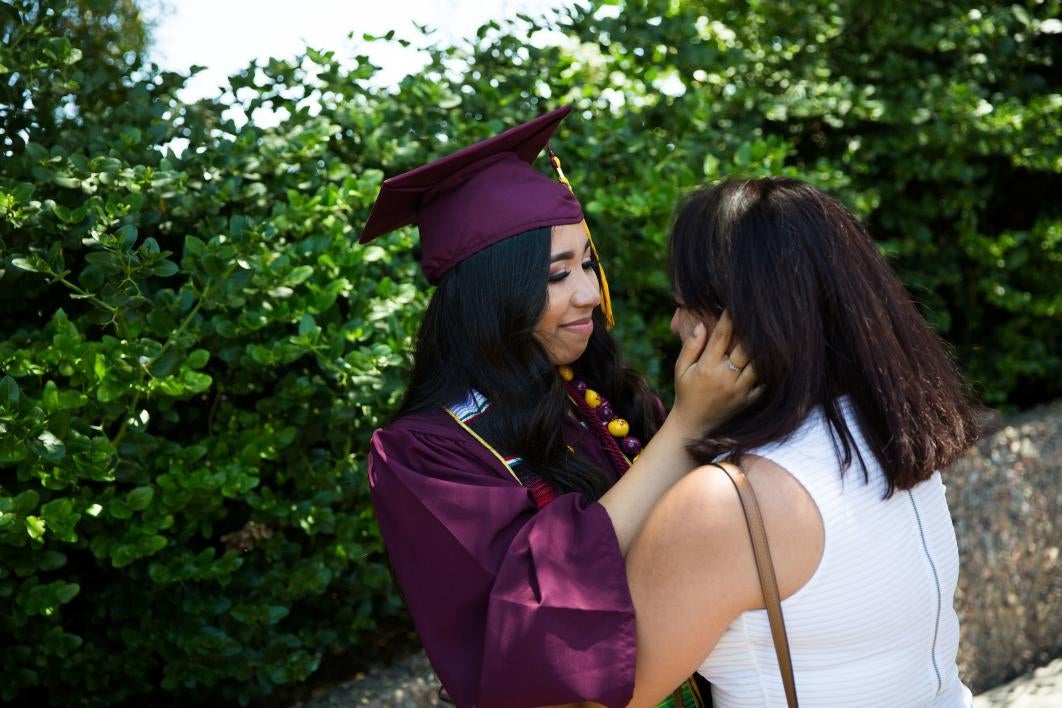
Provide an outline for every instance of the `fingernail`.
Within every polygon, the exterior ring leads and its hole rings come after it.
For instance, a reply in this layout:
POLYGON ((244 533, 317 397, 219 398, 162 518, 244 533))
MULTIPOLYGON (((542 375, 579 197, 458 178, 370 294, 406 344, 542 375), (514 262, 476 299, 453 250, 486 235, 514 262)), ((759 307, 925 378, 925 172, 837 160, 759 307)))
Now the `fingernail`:
POLYGON ((695 327, 693 331, 693 336, 700 336, 704 331, 704 327, 702 323, 698 323, 695 327))

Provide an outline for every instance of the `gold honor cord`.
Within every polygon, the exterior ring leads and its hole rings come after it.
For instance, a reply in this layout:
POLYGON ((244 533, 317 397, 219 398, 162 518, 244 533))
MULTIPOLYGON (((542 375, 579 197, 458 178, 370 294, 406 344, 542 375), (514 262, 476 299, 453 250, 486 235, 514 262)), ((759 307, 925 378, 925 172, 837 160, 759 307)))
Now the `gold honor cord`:
MULTIPOLYGON (((609 288, 603 264, 584 216, 582 224, 589 241, 592 255, 597 264, 597 271, 599 275, 602 304, 602 308, 607 330, 614 329, 615 324, 609 288)), ((558 180, 570 190, 574 197, 574 190, 562 170, 560 161, 551 148, 547 143, 547 148, 551 163, 558 176, 558 180)))

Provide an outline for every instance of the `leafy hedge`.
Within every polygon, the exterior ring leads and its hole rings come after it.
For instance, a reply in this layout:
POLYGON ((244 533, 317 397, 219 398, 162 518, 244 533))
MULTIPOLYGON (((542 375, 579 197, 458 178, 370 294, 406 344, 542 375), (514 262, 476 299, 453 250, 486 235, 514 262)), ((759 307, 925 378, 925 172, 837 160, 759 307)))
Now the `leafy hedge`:
MULTIPOLYGON (((721 174, 800 175, 838 193, 868 220, 888 254, 990 403, 1024 406, 1062 393, 1062 229, 1057 0, 977 8, 960 3, 734 2, 598 4, 558 17, 543 48, 525 41, 542 23, 488 24, 470 44, 427 51, 428 66, 392 90, 374 87, 377 66, 323 52, 247 67, 218 98, 184 106, 174 95, 185 79, 144 61, 148 33, 132 0, 18 1, 0 6, 0 304, 0 690, 4 699, 113 704, 163 692, 175 701, 250 700, 312 675, 324 657, 352 647, 365 658, 406 626, 366 498, 364 456, 370 433, 395 408, 405 367, 405 353, 426 299, 412 230, 389 236, 380 246, 352 247, 382 178, 571 100, 577 108, 555 143, 607 255, 627 354, 666 387, 668 287, 660 267, 668 218, 679 194, 721 174), (275 128, 236 120, 260 110, 280 112, 275 128)), ((402 42, 391 36, 360 42, 402 42)))

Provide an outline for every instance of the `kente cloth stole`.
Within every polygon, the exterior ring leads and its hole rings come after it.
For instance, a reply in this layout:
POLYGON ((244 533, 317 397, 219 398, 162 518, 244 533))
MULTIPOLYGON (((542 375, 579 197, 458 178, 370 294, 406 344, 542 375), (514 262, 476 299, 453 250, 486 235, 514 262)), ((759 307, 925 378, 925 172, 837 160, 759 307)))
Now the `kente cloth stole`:
MULTIPOLYGON (((469 392, 465 400, 444 409, 461 427, 488 450, 506 467, 517 482, 528 489, 537 509, 541 509, 556 498, 557 494, 549 484, 529 468, 519 456, 504 456, 472 429, 471 423, 489 409, 490 404, 484 395, 474 389, 469 392)), ((705 704, 693 677, 684 682, 668 696, 658 704, 657 708, 705 708, 705 704)))
POLYGON ((506 466, 518 483, 527 488, 537 509, 543 508, 557 497, 555 490, 543 479, 532 471, 519 456, 504 456, 472 429, 471 425, 475 419, 487 411, 491 405, 484 395, 474 389, 469 392, 465 400, 446 408, 446 412, 467 432, 485 447, 506 466))

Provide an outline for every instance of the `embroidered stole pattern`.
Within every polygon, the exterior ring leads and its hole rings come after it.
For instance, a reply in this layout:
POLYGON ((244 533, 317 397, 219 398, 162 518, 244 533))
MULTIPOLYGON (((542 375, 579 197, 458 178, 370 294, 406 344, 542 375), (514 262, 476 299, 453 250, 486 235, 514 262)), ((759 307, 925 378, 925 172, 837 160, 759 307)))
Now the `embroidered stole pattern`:
POLYGON ((471 390, 465 400, 445 409, 457 423, 489 450, 505 465, 516 480, 528 490, 537 509, 543 508, 557 497, 555 490, 543 479, 529 468, 520 456, 504 456, 472 429, 471 424, 489 409, 490 404, 484 395, 475 390, 471 390))

